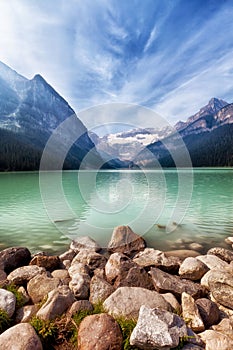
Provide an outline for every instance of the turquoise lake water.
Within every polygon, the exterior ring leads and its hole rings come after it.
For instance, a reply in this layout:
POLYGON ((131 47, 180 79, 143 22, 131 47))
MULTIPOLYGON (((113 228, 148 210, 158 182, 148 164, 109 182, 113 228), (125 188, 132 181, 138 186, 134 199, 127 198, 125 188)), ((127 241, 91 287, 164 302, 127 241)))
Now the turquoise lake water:
POLYGON ((5 173, 0 173, 0 249, 11 246, 26 246, 33 252, 44 250, 53 253, 63 252, 68 246, 72 238, 83 235, 89 235, 105 247, 110 238, 113 228, 118 225, 128 225, 136 232, 144 236, 149 246, 166 250, 185 248, 192 242, 200 242, 206 248, 218 245, 224 245, 224 237, 233 236, 233 168, 220 169, 184 169, 177 171, 172 169, 141 172, 137 171, 102 171, 97 173, 92 171, 66 171, 61 173, 57 172, 5 173))

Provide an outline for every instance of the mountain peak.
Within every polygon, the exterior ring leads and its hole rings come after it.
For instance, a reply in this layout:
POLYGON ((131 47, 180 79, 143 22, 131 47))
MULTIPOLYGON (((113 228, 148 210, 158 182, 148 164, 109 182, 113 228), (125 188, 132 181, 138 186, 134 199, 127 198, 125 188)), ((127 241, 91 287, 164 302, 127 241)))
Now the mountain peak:
POLYGON ((219 99, 215 97, 214 97, 212 98, 211 98, 207 106, 205 107, 210 107, 213 111, 214 112, 218 112, 221 108, 225 107, 228 103, 225 101, 221 99, 219 99))

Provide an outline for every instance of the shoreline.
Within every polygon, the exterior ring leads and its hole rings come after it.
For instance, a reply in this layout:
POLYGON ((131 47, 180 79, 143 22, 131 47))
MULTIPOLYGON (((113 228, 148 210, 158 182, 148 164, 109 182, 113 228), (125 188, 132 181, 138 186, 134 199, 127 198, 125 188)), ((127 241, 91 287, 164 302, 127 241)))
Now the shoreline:
POLYGON ((203 247, 197 242, 189 243, 193 249, 183 249, 164 252, 153 248, 148 248, 144 239, 136 234, 127 226, 119 226, 114 229, 107 248, 103 249, 90 237, 79 237, 71 243, 69 249, 60 255, 49 255, 43 252, 32 255, 26 247, 7 248, 0 251, 0 329, 0 349, 12 349, 16 343, 19 350, 44 350, 49 349, 64 350, 69 349, 90 350, 94 348, 102 350, 113 349, 147 349, 147 344, 152 344, 150 349, 164 349, 164 341, 169 349, 211 349, 220 350, 233 348, 233 237, 228 237, 222 245, 229 247, 213 247, 203 254, 203 247), (23 334, 20 340, 16 336, 19 332, 23 334))

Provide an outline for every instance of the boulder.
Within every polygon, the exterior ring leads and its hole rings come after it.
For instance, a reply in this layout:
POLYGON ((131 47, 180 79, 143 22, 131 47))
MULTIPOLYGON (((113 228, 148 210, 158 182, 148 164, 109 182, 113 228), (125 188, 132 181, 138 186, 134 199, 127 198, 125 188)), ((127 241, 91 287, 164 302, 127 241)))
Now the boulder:
POLYGON ((89 275, 87 274, 81 273, 77 273, 73 275, 72 274, 72 278, 70 282, 69 281, 69 286, 76 298, 81 299, 88 299, 89 295, 90 283, 91 279, 89 275))
POLYGON ((233 237, 227 237, 225 240, 226 243, 230 245, 232 245, 233 243, 233 237))
POLYGON ((88 267, 82 263, 78 262, 76 262, 72 264, 68 269, 69 276, 72 278, 72 277, 78 273, 79 274, 88 274, 89 276, 90 271, 88 267))
POLYGON ((17 323, 21 323, 30 322, 30 321, 36 314, 38 310, 38 306, 34 305, 27 305, 20 308, 16 311, 15 322, 17 323))
POLYGON ((144 305, 151 308, 159 308, 170 311, 172 310, 171 305, 164 299, 162 295, 161 295, 155 291, 151 291, 143 288, 137 287, 120 287, 113 293, 104 301, 103 305, 106 311, 110 314, 115 317, 120 317, 122 316, 128 319, 137 318, 141 306, 144 305))
POLYGON ((199 312, 197 305, 196 305, 194 300, 190 295, 183 291, 181 301, 182 299, 182 316, 183 318, 186 322, 189 327, 195 332, 200 332, 205 330, 205 327, 202 319, 199 312))
POLYGON ((2 350, 6 349, 13 350, 43 350, 43 348, 40 340, 33 327, 28 323, 23 323, 14 326, 10 328, 4 332, 0 335, 0 349, 2 350))
POLYGON ((163 296, 163 298, 171 305, 172 309, 175 313, 180 313, 181 311, 181 306, 174 295, 171 293, 165 293, 161 295, 163 296))
POLYGON ((213 247, 215 248, 211 248, 207 253, 207 255, 214 255, 218 257, 224 261, 228 263, 231 263, 229 262, 233 261, 233 252, 227 249, 220 247, 213 247))
POLYGON ((16 303, 16 299, 15 295, 11 292, 4 289, 0 289, 0 309, 4 310, 8 315, 10 317, 14 314, 15 310, 16 303))
POLYGON ((98 268, 104 268, 106 264, 107 260, 106 257, 100 254, 95 252, 96 251, 81 250, 75 257, 72 261, 71 266, 77 263, 80 263, 87 266, 91 272, 98 268))
POLYGON ((152 248, 145 248, 144 250, 135 255, 133 261, 142 267, 157 267, 167 272, 176 273, 178 270, 180 266, 182 261, 177 257, 173 256, 167 257, 162 251, 156 250, 152 248))
POLYGON ((199 312, 204 324, 206 329, 219 322, 220 318, 220 311, 216 303, 206 298, 201 298, 195 301, 198 308, 199 312))
POLYGON ((5 270, 0 270, 0 283, 5 280, 6 280, 7 276, 7 274, 3 271, 5 270))
POLYGON ((117 278, 114 284, 116 288, 125 286, 132 287, 138 287, 145 288, 150 290, 154 290, 154 288, 151 277, 143 267, 135 266, 130 269, 124 279, 117 278))
POLYGON ((67 285, 68 285, 71 279, 69 273, 66 269, 57 269, 59 270, 55 270, 51 273, 52 277, 57 278, 59 278, 62 284, 67 285))
POLYGON ((116 280, 118 277, 118 281, 120 278, 120 280, 125 278, 128 272, 132 267, 136 266, 136 263, 135 263, 125 255, 121 253, 117 252, 112 254, 111 254, 105 266, 105 272, 106 278, 108 282, 113 284, 116 280))
POLYGON ((59 269, 62 263, 59 257, 57 256, 43 256, 37 255, 30 261, 30 265, 36 265, 40 267, 44 267, 46 270, 51 272, 56 269, 59 269))
POLYGON ((153 283, 156 291, 163 293, 170 292, 179 298, 183 292, 185 292, 192 296, 192 297, 196 299, 205 296, 207 293, 206 289, 198 283, 195 283, 189 280, 183 279, 179 278, 181 277, 171 275, 167 273, 156 268, 151 268, 150 275, 151 273, 153 283))
POLYGON ((158 308, 151 309, 143 305, 140 309, 139 316, 137 324, 132 333, 130 339, 130 343, 132 346, 136 346, 142 349, 148 349, 168 350, 172 348, 177 347, 182 337, 187 336, 187 328, 184 321, 178 316, 170 312, 162 310, 158 308))
POLYGON ((109 315, 105 314, 97 314, 95 315, 91 315, 84 318, 80 325, 78 335, 78 350, 108 350, 110 349, 115 350, 122 350, 122 344, 123 340, 120 328, 118 324, 114 319, 114 318, 109 315))
POLYGON ((218 325, 215 325, 211 328, 214 328, 212 329, 223 334, 227 336, 233 340, 233 319, 224 318, 218 325))
POLYGON ((103 279, 97 276, 93 276, 90 283, 90 297, 89 299, 91 303, 95 304, 99 302, 102 302, 110 296, 114 291, 115 290, 113 286, 103 279))
POLYGON ((27 290, 29 295, 33 302, 34 303, 38 303, 42 301, 47 295, 48 293, 58 287, 61 283, 59 279, 57 278, 51 278, 44 274, 45 275, 38 275, 34 277, 28 282, 27 286, 27 290))
POLYGON ((74 251, 75 253, 79 253, 80 251, 84 249, 84 250, 93 251, 97 252, 101 250, 101 248, 97 242, 91 238, 87 236, 81 236, 79 237, 78 237, 73 240, 72 241, 70 245, 70 249, 74 251))
POLYGON ((70 249, 69 250, 59 256, 60 260, 64 263, 64 260, 67 260, 72 261, 76 254, 74 250, 70 249))
POLYGON ((48 298, 44 305, 40 308, 36 315, 40 318, 44 320, 51 320, 61 315, 74 303, 75 299, 75 298, 68 286, 62 285, 64 286, 60 286, 48 293, 48 298))
MULTIPOLYGON (((215 269, 210 272, 204 281, 204 283, 208 283, 208 287, 216 301, 220 304, 231 309, 233 309, 233 275, 230 271, 221 269, 222 270, 217 270, 215 269)), ((202 282, 203 284, 203 279, 202 282)))
POLYGON ((81 311, 93 311, 93 307, 89 300, 78 300, 73 303, 67 312, 67 316, 71 317, 77 313, 81 311))
POLYGON ((11 247, 13 248, 8 248, 1 251, 0 252, 0 269, 4 270, 7 273, 9 273, 15 269, 19 267, 28 265, 31 259, 31 255, 30 251, 26 248, 22 247, 11 247))
POLYGON ((42 275, 42 274, 46 275, 46 272, 45 268, 36 266, 22 266, 24 267, 20 267, 11 272, 7 277, 8 280, 13 283, 18 285, 23 284, 28 282, 33 278, 38 275, 42 275))
POLYGON ((200 280, 205 273, 209 270, 207 266, 203 263, 197 259, 193 257, 187 257, 183 262, 180 267, 179 272, 180 277, 183 278, 189 279, 194 281, 199 280, 200 280))
POLYGON ((199 335, 206 345, 205 349, 208 350, 229 350, 233 349, 233 340, 227 336, 223 334, 213 330, 207 330, 202 333, 199 334, 199 335))
POLYGON ((108 251, 111 253, 120 252, 126 255, 132 256, 133 254, 137 253, 142 250, 146 247, 146 243, 144 239, 138 235, 134 233, 130 227, 128 226, 119 226, 114 229, 114 230, 110 241, 108 245, 108 251))
POLYGON ((218 257, 217 256, 208 254, 209 255, 199 255, 197 258, 197 259, 205 264, 209 269, 218 268, 218 269, 227 267, 230 265, 218 257))

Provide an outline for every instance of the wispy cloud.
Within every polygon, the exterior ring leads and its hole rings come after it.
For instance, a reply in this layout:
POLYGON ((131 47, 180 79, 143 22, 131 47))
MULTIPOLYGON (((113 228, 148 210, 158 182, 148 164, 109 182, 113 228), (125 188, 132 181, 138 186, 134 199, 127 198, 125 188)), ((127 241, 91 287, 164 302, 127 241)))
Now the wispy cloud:
MULTIPOLYGON (((184 0, 147 0, 143 1, 91 0, 52 0, 40 2, 36 0, 9 0, 0 2, 0 40, 0 60, 8 64, 20 73, 30 78, 39 73, 62 94, 75 109, 79 110, 98 104, 112 102, 134 103, 143 105, 154 109, 173 122, 187 117, 208 101, 213 95, 233 102, 233 66, 232 62, 233 42, 233 1, 203 0, 188 1, 184 0)), ((88 124, 89 120, 83 120, 88 124)))

